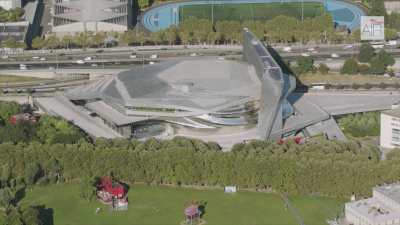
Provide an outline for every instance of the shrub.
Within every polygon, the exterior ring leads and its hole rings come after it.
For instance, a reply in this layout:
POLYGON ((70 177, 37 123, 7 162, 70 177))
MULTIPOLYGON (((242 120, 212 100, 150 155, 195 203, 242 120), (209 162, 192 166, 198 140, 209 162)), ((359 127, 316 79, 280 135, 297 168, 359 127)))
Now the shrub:
POLYGON ((368 43, 363 43, 360 48, 360 49, 357 59, 358 57, 358 61, 365 63, 370 61, 375 55, 375 51, 373 47, 368 43))
POLYGON ((371 59, 370 64, 370 71, 372 74, 379 75, 383 75, 385 73, 386 69, 386 67, 382 60, 377 57, 375 57, 371 59))
POLYGON ((353 58, 351 58, 346 60, 340 72, 342 74, 351 74, 349 75, 357 74, 358 72, 358 62, 353 58))
POLYGON ((382 82, 377 86, 381 89, 385 89, 389 86, 388 85, 382 82))
POLYGON ((365 84, 361 86, 365 89, 371 89, 372 87, 373 86, 369 83, 365 83, 365 84))
POLYGON ((370 74, 370 69, 369 65, 365 64, 360 64, 358 67, 358 69, 359 73, 364 75, 369 74, 370 74))
POLYGON ((354 83, 351 85, 351 89, 359 89, 360 87, 360 85, 356 83, 354 83))
POLYGON ((320 65, 319 63, 318 71, 322 74, 326 74, 328 73, 330 69, 326 64, 322 63, 320 65))

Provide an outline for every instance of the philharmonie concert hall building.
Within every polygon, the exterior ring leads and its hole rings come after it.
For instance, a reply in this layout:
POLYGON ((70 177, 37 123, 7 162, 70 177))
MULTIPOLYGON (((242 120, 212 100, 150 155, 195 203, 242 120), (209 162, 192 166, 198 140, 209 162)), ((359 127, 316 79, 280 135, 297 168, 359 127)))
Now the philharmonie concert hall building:
POLYGON ((258 124, 259 135, 265 138, 273 136, 280 136, 284 120, 294 113, 292 105, 288 102, 287 97, 295 88, 295 78, 284 74, 281 69, 264 46, 250 32, 245 31, 244 60, 240 61, 211 58, 202 58, 177 61, 169 61, 121 73, 117 75, 101 79, 89 85, 73 89, 65 94, 69 100, 85 104, 86 108, 97 115, 124 137, 144 137, 148 135, 154 135, 165 130, 166 124, 204 130, 217 129, 222 126, 244 126, 254 124, 258 124))
POLYGON ((37 103, 46 111, 71 121, 93 136, 110 138, 119 137, 133 137, 137 138, 185 136, 211 141, 217 141, 223 145, 228 146, 241 141, 252 139, 279 139, 285 136, 302 132, 306 135, 325 134, 328 138, 345 140, 345 137, 334 120, 333 116, 350 113, 388 109, 398 101, 397 96, 380 94, 369 95, 333 93, 322 96, 318 95, 294 92, 296 85, 295 78, 283 72, 282 67, 276 59, 274 50, 267 47, 249 31, 245 29, 243 33, 243 60, 218 59, 214 57, 201 57, 179 60, 169 60, 98 79, 89 84, 71 89, 51 99, 36 99, 37 103))

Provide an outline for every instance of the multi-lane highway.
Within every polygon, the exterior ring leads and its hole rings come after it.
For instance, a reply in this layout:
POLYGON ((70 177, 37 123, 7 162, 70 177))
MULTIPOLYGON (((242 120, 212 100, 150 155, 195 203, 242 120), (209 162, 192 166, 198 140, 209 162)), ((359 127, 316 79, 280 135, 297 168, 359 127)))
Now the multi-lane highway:
MULTIPOLYGON (((144 47, 120 48, 99 49, 79 50, 36 51, 28 51, 18 54, 11 54, 0 59, 0 69, 18 69, 20 64, 24 64, 31 68, 47 68, 51 67, 64 68, 79 68, 98 67, 117 68, 128 65, 137 64, 145 64, 151 61, 156 61, 171 58, 206 56, 237 56, 241 54, 241 50, 240 46, 193 46, 189 47, 179 46, 165 46, 157 47, 148 46, 144 47), (157 58, 151 58, 152 55, 157 55, 157 58), (91 58, 86 61, 85 58, 91 58)), ((319 61, 330 59, 343 59, 352 57, 358 54, 358 45, 341 45, 323 45, 319 47, 305 46, 295 46, 291 47, 290 52, 284 51, 286 46, 274 46, 283 59, 292 60, 301 55, 308 55, 319 61)), ((400 57, 400 49, 386 46, 385 49, 396 57, 400 57)))

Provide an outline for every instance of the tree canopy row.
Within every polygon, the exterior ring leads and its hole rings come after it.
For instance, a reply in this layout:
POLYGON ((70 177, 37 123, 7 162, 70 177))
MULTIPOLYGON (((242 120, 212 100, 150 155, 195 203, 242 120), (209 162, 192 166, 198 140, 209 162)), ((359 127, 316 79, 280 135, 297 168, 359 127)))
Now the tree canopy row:
POLYGON ((238 21, 219 21, 214 24, 209 20, 205 19, 188 18, 177 27, 175 26, 147 35, 143 32, 130 30, 122 34, 114 33, 107 34, 99 32, 95 34, 91 33, 82 33, 75 35, 67 35, 60 39, 52 34, 45 39, 37 38, 33 40, 32 47, 36 49, 46 48, 51 49, 55 48, 86 47, 102 47, 106 46, 106 39, 114 40, 113 44, 125 45, 164 44, 174 45, 179 44, 239 44, 242 40, 242 31, 243 27, 247 27, 262 40, 266 40, 272 43, 287 43, 302 42, 306 43, 310 42, 319 43, 338 43, 346 40, 351 41, 357 40, 358 37, 344 33, 336 32, 333 25, 333 21, 330 15, 324 15, 313 18, 308 18, 302 21, 292 17, 281 15, 265 22, 259 21, 243 21, 242 23, 238 21))
POLYGON ((44 115, 39 118, 37 122, 33 123, 26 121, 20 121, 16 124, 10 123, 10 118, 14 115, 25 113, 32 113, 31 108, 27 105, 22 106, 14 102, 4 102, 0 101, 0 143, 5 142, 13 142, 11 143, 24 142, 37 141, 41 143, 46 143, 50 144, 55 143, 77 143, 86 140, 85 134, 79 130, 79 129, 68 122, 62 119, 44 115))
POLYGON ((117 179, 128 183, 141 182, 156 185, 162 184, 183 185, 213 186, 236 185, 241 188, 260 189, 271 190, 293 194, 310 194, 339 197, 349 197, 353 192, 366 197, 375 185, 397 181, 400 177, 399 157, 394 156, 385 161, 379 161, 379 155, 376 147, 354 141, 345 142, 327 141, 322 138, 312 139, 304 145, 297 145, 293 141, 283 145, 260 141, 254 141, 247 144, 238 144, 233 147, 231 152, 223 152, 213 143, 205 143, 201 141, 178 137, 171 140, 162 140, 150 139, 144 142, 140 142, 136 140, 112 140, 98 139, 94 144, 86 143, 70 145, 57 144, 23 143, 16 144, 6 143, 0 144, 0 162, 2 174, 9 174, 13 177, 26 177, 27 169, 34 162, 38 163, 45 172, 49 161, 58 161, 61 176, 67 181, 88 177, 99 176, 112 172, 117 179))

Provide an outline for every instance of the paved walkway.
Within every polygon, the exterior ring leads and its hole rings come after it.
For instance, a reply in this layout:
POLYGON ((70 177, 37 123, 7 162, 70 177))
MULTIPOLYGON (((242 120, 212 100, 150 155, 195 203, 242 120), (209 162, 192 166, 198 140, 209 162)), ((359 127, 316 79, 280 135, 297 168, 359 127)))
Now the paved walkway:
POLYGON ((293 216, 294 216, 297 221, 299 225, 305 225, 304 222, 303 218, 301 216, 297 210, 291 203, 286 194, 281 194, 281 196, 285 203, 285 207, 287 207, 290 211, 293 216))

